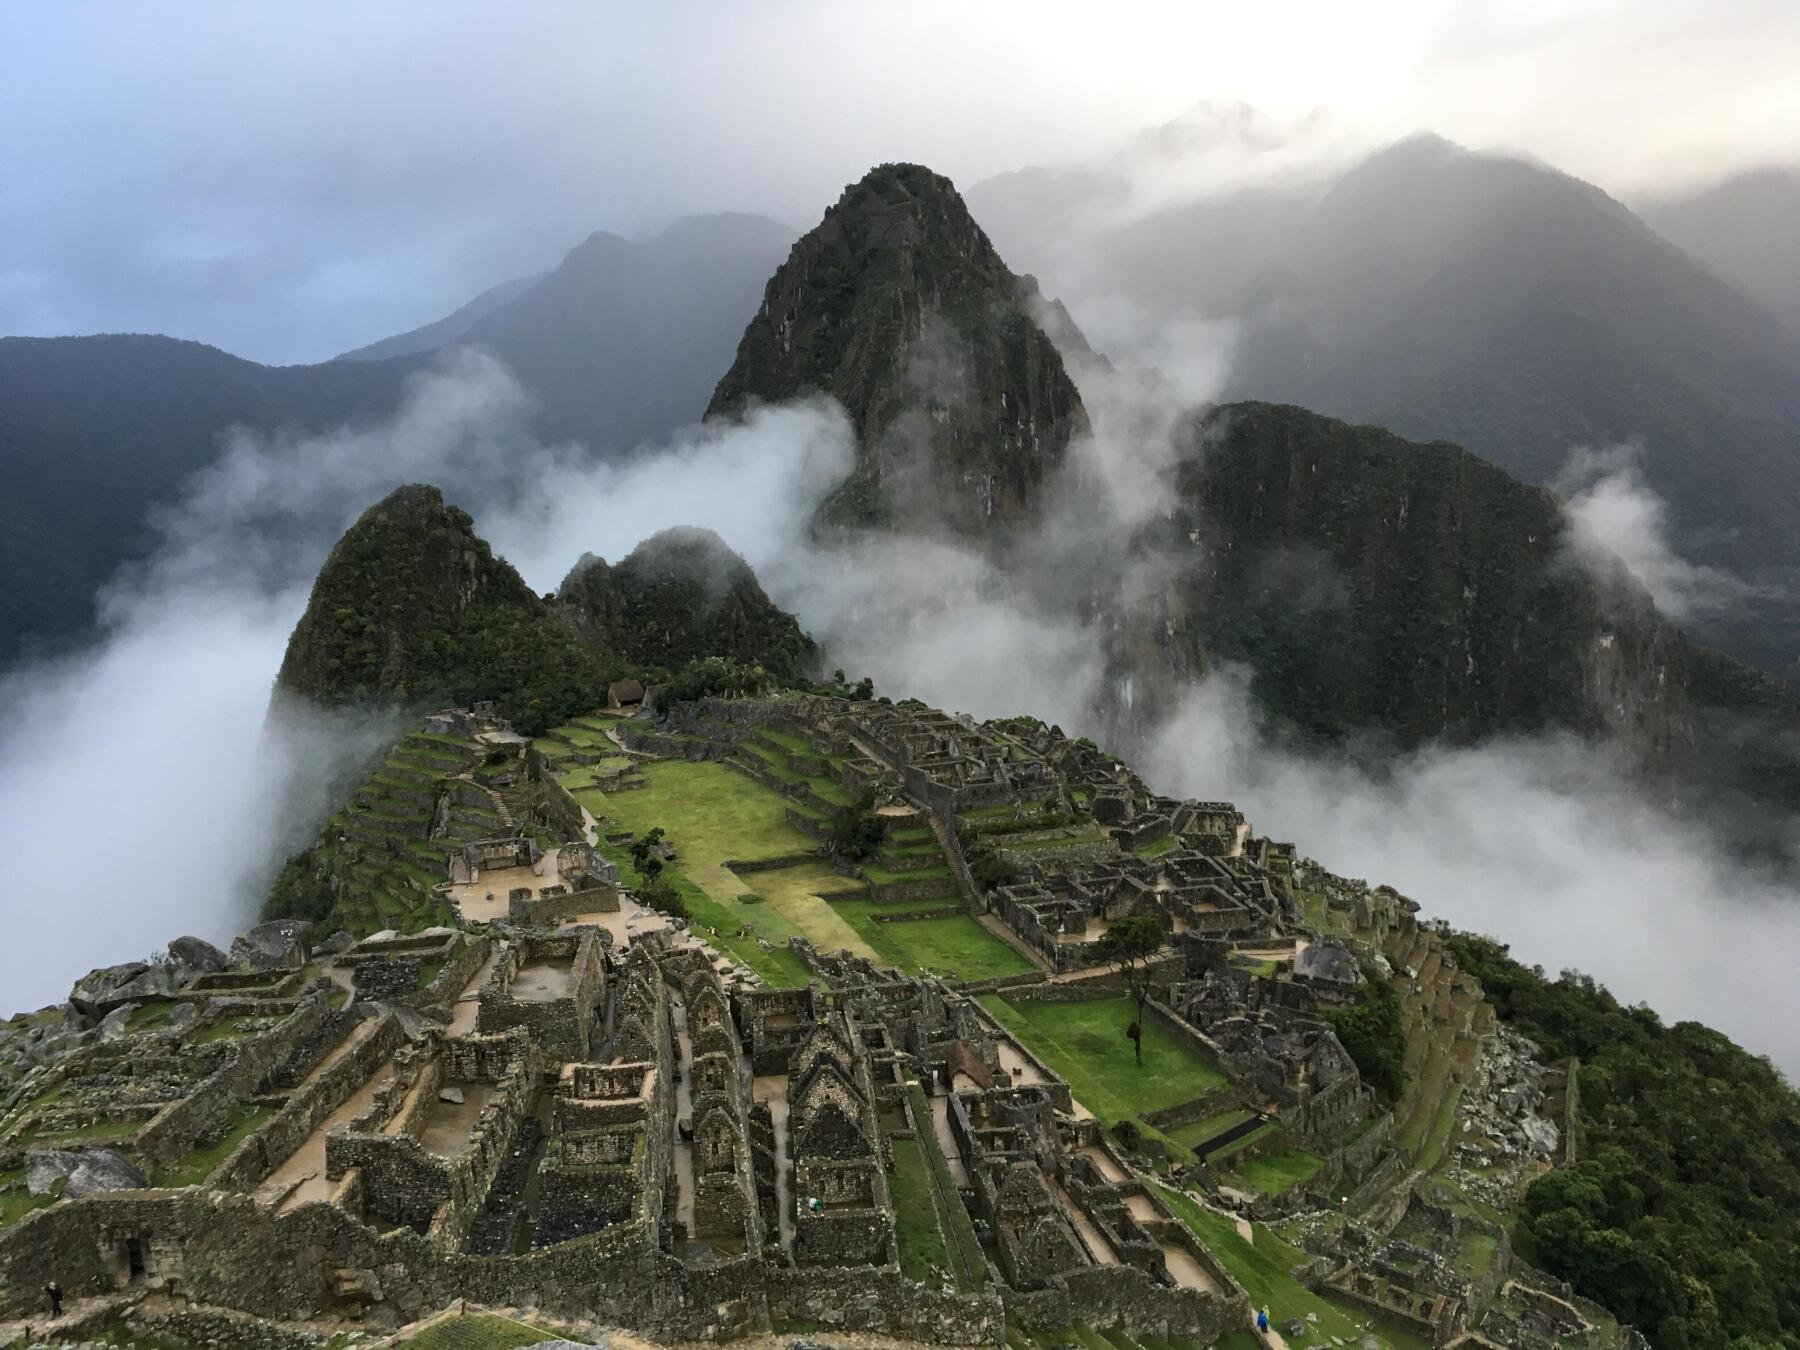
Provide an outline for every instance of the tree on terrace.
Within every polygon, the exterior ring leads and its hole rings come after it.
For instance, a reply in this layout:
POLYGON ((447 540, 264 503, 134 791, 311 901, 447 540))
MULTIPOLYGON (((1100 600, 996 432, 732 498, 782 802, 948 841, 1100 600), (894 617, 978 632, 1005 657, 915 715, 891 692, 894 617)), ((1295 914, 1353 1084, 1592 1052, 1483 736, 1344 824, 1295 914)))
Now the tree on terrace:
POLYGON ((1154 975, 1153 959, 1165 944, 1165 934, 1157 920, 1147 915, 1132 915, 1114 922, 1095 945, 1095 951, 1101 962, 1113 967, 1135 1002, 1137 1015, 1125 1034, 1133 1041, 1137 1065, 1142 1066, 1142 1025, 1145 1005, 1154 975))

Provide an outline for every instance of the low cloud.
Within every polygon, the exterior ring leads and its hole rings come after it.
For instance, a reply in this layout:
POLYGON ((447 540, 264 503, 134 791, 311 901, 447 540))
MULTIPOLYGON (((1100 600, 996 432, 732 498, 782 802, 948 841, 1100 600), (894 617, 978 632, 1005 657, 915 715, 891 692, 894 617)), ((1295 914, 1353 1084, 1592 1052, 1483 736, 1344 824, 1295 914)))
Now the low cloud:
POLYGON ((1604 580, 1615 576, 1620 567, 1648 591, 1661 611, 1675 620, 1703 617, 1721 612, 1758 593, 1756 588, 1718 569, 1694 564, 1680 557, 1671 545, 1667 503, 1652 489, 1642 471, 1642 447, 1624 444, 1598 448, 1576 446, 1553 486, 1564 499, 1564 511, 1570 525, 1570 543, 1578 560, 1604 580))
MULTIPOLYGON (((1128 371, 1109 389, 1083 377, 1096 435, 1074 447, 1068 482, 1025 566, 1004 567, 975 549, 911 537, 872 537, 846 549, 820 550, 805 528, 816 500, 849 466, 849 428, 829 403, 763 409, 738 426, 697 429, 623 470, 590 464, 577 447, 539 445, 523 432, 525 402, 503 367, 473 356, 424 376, 390 419, 326 437, 239 439, 161 522, 166 547, 109 594, 104 639, 88 656, 22 673, 0 691, 14 715, 0 740, 0 808, 14 939, 0 965, 16 1005, 54 1000, 90 965, 141 956, 183 930, 221 939, 251 920, 274 862, 310 832, 318 813, 285 797, 302 745, 324 745, 339 760, 369 747, 366 726, 264 727, 270 681, 324 551, 354 516, 400 481, 438 482, 537 588, 552 588, 583 550, 615 558, 668 524, 708 524, 751 561, 776 600, 796 611, 837 666, 875 678, 881 692, 987 716, 1029 712, 1120 746, 1129 729, 1143 773, 1162 791, 1239 801, 1257 825, 1338 871, 1396 885, 1433 915, 1509 940, 1523 959, 1584 969, 1667 1017, 1701 1017, 1794 1071, 1800 1061, 1786 978, 1800 958, 1800 900, 1788 879, 1734 863, 1704 830, 1637 794, 1623 770, 1592 745, 1553 737, 1414 754, 1377 776, 1335 760, 1285 753, 1265 733, 1242 670, 1178 685, 1167 715, 1150 714, 1107 657, 1119 633, 1090 601, 1096 587, 1154 593, 1163 557, 1106 561, 1104 547, 1154 518, 1175 455, 1166 437, 1186 393, 1159 404, 1132 391, 1174 387, 1128 371), (1130 491, 1094 493, 1094 475, 1130 491)), ((1662 553, 1659 575, 1693 581, 1662 553)), ((1615 467, 1587 480, 1630 485, 1615 467)))
POLYGON ((306 843, 330 806, 329 789, 393 729, 359 717, 268 710, 272 680, 328 548, 363 510, 402 482, 438 484, 542 590, 553 587, 585 548, 617 555, 665 524, 711 523, 744 551, 766 553, 803 510, 798 503, 848 464, 848 430, 840 411, 817 405, 763 411, 740 427, 693 432, 641 467, 624 472, 586 464, 579 447, 539 445, 525 430, 529 400, 494 358, 463 351, 415 379, 392 416, 320 436, 233 434, 175 504, 154 517, 163 542, 149 560, 122 573, 101 597, 102 636, 87 653, 15 671, 0 682, 0 822, 10 939, 0 957, 0 978, 17 1008, 58 1000, 89 967, 145 957, 182 932, 222 942, 252 922, 281 857, 306 843))

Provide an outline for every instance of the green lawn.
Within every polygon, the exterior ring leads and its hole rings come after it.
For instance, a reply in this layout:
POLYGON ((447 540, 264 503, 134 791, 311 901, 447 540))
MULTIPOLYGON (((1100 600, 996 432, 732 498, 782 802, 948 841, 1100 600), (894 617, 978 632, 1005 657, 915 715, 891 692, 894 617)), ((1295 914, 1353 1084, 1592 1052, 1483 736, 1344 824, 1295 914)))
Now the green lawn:
POLYGON ((1068 1082, 1075 1096, 1107 1125, 1189 1101, 1224 1081, 1224 1076, 1155 1021, 1146 1021, 1143 1028, 1143 1065, 1138 1065, 1124 1030, 1135 1017, 1134 1001, 1126 997, 1072 1003, 1010 1002, 998 995, 985 995, 980 1001, 1006 1028, 1068 1082))
POLYGON ((1309 1180, 1324 1163, 1318 1155, 1299 1149, 1291 1149, 1283 1152, 1236 1164, 1232 1169, 1234 1176, 1250 1188, 1267 1195, 1279 1195, 1294 1186, 1309 1180))
POLYGON ((1359 1310, 1354 1314, 1307 1289, 1290 1272, 1306 1258, 1302 1252, 1281 1241, 1261 1225, 1254 1225, 1254 1242, 1243 1239, 1233 1218, 1202 1206, 1186 1193, 1157 1184, 1156 1189, 1184 1223, 1244 1288, 1254 1307, 1267 1307, 1276 1326, 1291 1318, 1318 1317, 1306 1339, 1311 1345, 1336 1336, 1351 1344, 1359 1343, 1368 1321, 1376 1335, 1397 1350, 1427 1350, 1429 1342, 1406 1330, 1383 1324, 1359 1310))
POLYGON ((938 1219, 931 1174, 917 1140, 895 1138, 892 1142, 894 1168, 890 1184, 896 1212, 896 1235, 901 1269, 909 1278, 934 1284, 950 1271, 950 1260, 938 1219))
MULTIPOLYGON (((832 907, 876 954, 878 960, 908 973, 934 973, 965 981, 996 978, 1033 971, 1034 964, 967 913, 931 919, 877 923, 874 914, 895 912, 896 906, 860 899, 836 901, 832 907)), ((901 910, 961 905, 955 896, 900 906, 901 910)))

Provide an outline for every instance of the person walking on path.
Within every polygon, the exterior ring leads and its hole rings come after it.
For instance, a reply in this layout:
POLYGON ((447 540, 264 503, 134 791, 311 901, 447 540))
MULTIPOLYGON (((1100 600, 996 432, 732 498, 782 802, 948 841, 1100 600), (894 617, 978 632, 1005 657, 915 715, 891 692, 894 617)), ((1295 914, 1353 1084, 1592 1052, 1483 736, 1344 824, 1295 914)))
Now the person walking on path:
POLYGON ((52 1319, 62 1316, 63 1292, 58 1283, 53 1280, 44 1287, 49 1300, 52 1319))

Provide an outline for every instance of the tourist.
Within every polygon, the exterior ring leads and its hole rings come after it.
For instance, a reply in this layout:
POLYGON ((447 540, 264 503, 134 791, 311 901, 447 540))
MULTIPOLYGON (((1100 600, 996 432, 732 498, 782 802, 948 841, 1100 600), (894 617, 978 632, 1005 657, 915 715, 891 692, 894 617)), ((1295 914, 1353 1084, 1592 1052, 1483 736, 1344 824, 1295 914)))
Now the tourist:
POLYGON ((45 1286, 45 1292, 50 1301, 51 1315, 53 1319, 62 1316, 63 1292, 58 1283, 53 1280, 45 1286))

